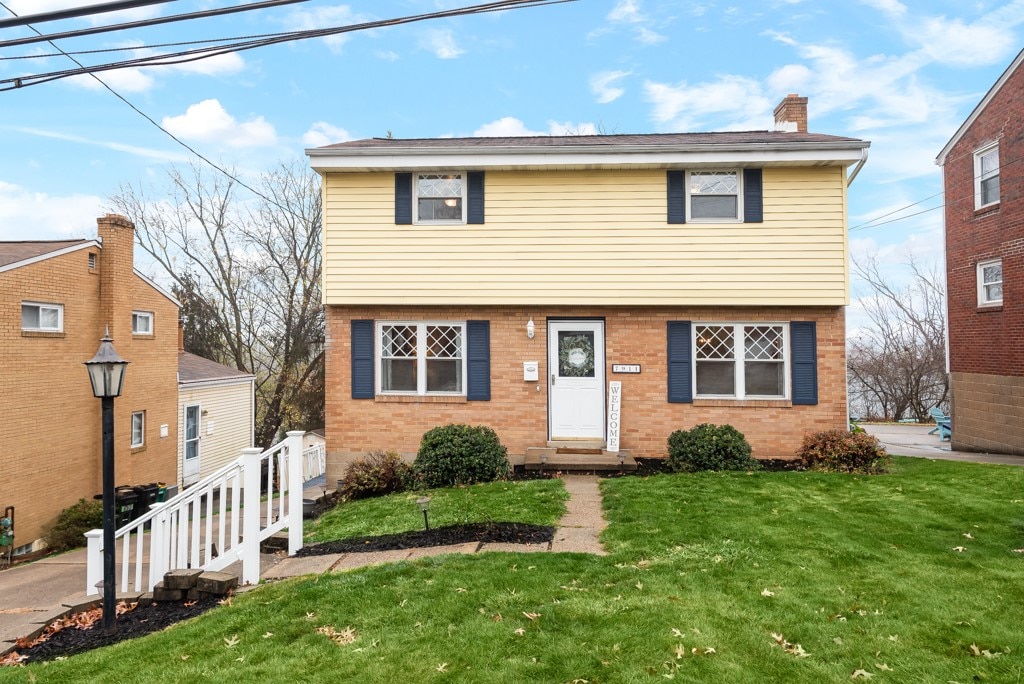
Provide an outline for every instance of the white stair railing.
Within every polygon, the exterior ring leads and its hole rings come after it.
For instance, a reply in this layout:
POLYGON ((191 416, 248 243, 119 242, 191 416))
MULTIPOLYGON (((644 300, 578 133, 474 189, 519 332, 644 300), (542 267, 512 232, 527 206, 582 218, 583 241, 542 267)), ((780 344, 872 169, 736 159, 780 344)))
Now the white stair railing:
POLYGON ((326 451, 324 443, 307 448, 303 452, 303 481, 306 482, 324 474, 326 470, 326 451))
MULTIPOLYGON (((293 555, 301 548, 303 523, 302 488, 306 458, 302 449, 303 431, 291 431, 285 440, 265 451, 255 448, 242 449, 242 456, 166 502, 153 505, 150 511, 115 531, 116 567, 115 574, 119 591, 149 592, 170 569, 196 568, 207 570, 220 570, 237 561, 242 561, 242 583, 257 584, 260 576, 260 542, 287 527, 289 531, 288 554, 293 555)), ((103 572, 103 551, 102 530, 87 531, 87 562, 86 595, 98 594, 103 572)))

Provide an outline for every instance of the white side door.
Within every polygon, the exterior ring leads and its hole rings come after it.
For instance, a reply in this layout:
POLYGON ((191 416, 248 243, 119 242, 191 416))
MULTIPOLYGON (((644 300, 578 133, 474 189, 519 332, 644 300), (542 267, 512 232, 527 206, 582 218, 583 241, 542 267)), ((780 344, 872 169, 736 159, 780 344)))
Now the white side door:
POLYGON ((571 321, 549 321, 548 332, 549 414, 550 440, 603 440, 605 433, 605 406, 604 387, 605 371, 604 322, 596 320, 575 320, 571 321))
POLYGON ((188 485, 198 481, 200 470, 200 405, 185 406, 184 419, 184 445, 183 484, 188 485))

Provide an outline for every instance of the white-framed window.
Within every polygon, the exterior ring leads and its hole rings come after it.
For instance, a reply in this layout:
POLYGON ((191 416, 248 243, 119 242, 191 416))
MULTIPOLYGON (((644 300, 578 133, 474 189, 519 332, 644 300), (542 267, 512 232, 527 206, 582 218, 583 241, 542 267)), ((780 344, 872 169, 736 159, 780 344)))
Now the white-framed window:
POLYGON ((132 412, 131 419, 131 447, 136 448, 144 445, 145 435, 145 411, 132 412))
POLYGON ((999 202, 1000 196, 1000 169, 998 143, 994 143, 976 151, 974 155, 975 207, 979 209, 999 202))
POLYGON ((788 347, 789 325, 775 323, 694 323, 693 328, 694 372, 695 397, 708 398, 762 398, 781 399, 789 396, 788 347))
POLYGON ((378 390, 379 394, 442 395, 465 395, 465 384, 466 346, 464 322, 436 322, 382 321, 377 324, 378 390))
POLYGON ((689 171, 686 176, 687 222, 724 222, 739 221, 742 215, 741 175, 738 170, 715 170, 711 171, 689 171))
POLYGON ((464 173, 416 173, 414 177, 414 222, 418 224, 455 224, 466 223, 466 177, 464 173))
POLYGON ((40 332, 63 332, 63 304, 28 302, 22 302, 21 309, 22 320, 21 325, 23 331, 40 332))
POLYGON ((1002 304, 1003 299, 1003 279, 1001 259, 982 261, 977 264, 978 305, 986 305, 1002 304))
POLYGON ((132 333, 140 335, 153 335, 153 320, 154 316, 152 312, 132 311, 132 333))

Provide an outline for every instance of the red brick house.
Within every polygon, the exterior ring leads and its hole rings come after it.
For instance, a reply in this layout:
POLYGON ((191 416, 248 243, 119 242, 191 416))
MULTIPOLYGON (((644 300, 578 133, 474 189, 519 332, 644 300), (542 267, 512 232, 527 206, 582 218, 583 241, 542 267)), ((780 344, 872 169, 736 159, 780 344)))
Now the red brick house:
POLYGON ((619 447, 635 456, 664 457, 669 433, 704 422, 731 423, 746 435, 759 458, 792 457, 806 431, 845 427, 847 419, 845 380, 845 307, 848 303, 847 188, 866 156, 867 141, 807 132, 807 99, 792 94, 777 107, 775 131, 623 135, 359 140, 307 150, 312 166, 324 178, 324 299, 326 310, 326 428, 328 480, 339 477, 346 462, 379 448, 413 456, 425 431, 452 422, 489 425, 499 434, 514 463, 556 446, 619 447))
POLYGON ((939 154, 936 163, 942 167, 945 198, 945 247, 947 286, 949 369, 951 376, 953 443, 954 449, 1024 454, 1024 287, 1020 276, 1024 276, 1024 163, 1024 51, 1020 52, 939 154))

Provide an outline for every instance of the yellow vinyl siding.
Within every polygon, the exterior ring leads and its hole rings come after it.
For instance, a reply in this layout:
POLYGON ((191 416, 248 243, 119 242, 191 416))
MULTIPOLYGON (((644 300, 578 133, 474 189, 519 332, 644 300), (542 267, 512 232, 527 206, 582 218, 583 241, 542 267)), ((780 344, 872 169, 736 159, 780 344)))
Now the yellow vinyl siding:
POLYGON ((199 479, 203 478, 238 458, 242 449, 253 445, 253 401, 251 380, 246 379, 232 384, 192 387, 185 385, 179 385, 178 483, 182 481, 184 456, 184 406, 200 404, 200 464, 199 479), (208 425, 213 422, 213 433, 208 433, 208 425))
POLYGON ((488 171, 485 178, 485 225, 394 225, 394 173, 332 173, 325 175, 324 294, 327 304, 488 304, 841 305, 847 303, 845 170, 840 167, 769 167, 763 173, 764 223, 667 223, 666 175, 664 170, 488 171))

